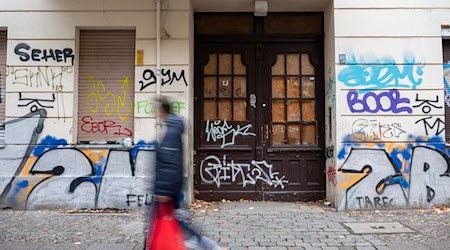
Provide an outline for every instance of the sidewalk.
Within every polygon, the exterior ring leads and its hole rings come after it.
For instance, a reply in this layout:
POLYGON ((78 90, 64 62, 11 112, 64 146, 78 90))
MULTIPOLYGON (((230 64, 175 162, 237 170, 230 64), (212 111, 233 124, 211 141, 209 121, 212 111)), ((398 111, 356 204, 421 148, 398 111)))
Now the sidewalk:
MULTIPOLYGON (((239 202, 203 204, 194 210, 195 222, 205 235, 219 243, 222 248, 230 249, 374 249, 447 249, 450 244, 450 213, 448 209, 354 212, 335 212, 330 208, 312 203, 239 202), (363 226, 373 222, 380 222, 371 228, 379 231, 388 230, 391 222, 400 222, 393 231, 408 230, 413 233, 378 233, 354 234, 358 227, 353 227, 353 222, 364 222, 363 226)), ((87 213, 59 210, 26 211, 0 210, 0 249, 142 249, 144 221, 144 210, 109 211, 91 211, 87 213)))

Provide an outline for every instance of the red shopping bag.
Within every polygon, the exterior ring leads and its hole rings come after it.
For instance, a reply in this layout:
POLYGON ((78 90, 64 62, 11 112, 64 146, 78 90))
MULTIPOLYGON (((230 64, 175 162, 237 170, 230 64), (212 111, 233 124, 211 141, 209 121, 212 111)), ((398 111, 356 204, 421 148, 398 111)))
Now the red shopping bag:
POLYGON ((178 221, 175 219, 173 203, 171 202, 164 203, 159 203, 156 211, 158 214, 154 216, 155 221, 153 222, 152 229, 148 231, 147 240, 147 244, 146 249, 153 250, 185 250, 183 233, 182 232, 178 221))

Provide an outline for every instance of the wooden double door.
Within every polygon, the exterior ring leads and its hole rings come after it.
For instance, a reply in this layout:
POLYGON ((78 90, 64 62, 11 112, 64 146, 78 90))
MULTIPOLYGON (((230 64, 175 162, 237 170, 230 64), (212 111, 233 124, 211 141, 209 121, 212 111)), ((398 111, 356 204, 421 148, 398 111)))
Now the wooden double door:
POLYGON ((322 199, 325 195, 324 117, 323 47, 320 41, 304 42, 249 41, 244 43, 233 42, 208 41, 196 43, 195 47, 194 148, 194 190, 195 197, 204 200, 237 200, 242 199, 292 201, 322 199))

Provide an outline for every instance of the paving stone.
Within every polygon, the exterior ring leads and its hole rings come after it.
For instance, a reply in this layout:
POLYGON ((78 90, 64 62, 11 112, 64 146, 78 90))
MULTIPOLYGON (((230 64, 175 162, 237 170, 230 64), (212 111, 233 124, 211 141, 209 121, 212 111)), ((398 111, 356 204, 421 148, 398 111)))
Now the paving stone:
MULTIPOLYGON (((400 250, 409 249, 420 250, 424 250, 429 249, 429 247, 419 242, 415 241, 410 241, 406 242, 400 241, 394 241, 389 243, 389 248, 391 248, 393 250, 400 250)), ((447 247, 446 249, 448 249, 447 247)))
POLYGON ((387 246, 376 246, 374 247, 378 250, 391 250, 391 248, 387 246))
POLYGON ((311 247, 312 246, 311 243, 296 243, 296 246, 299 247, 311 247))
POLYGON ((137 244, 113 244, 95 243, 97 244, 92 244, 86 249, 89 250, 118 250, 125 249, 123 250, 129 249, 131 249, 130 250, 135 248, 137 244))
POLYGON ((31 244, 24 242, 13 242, 3 243, 3 241, 0 245, 1 250, 2 249, 21 250, 35 250, 42 249, 44 248, 42 244, 31 244))
POLYGON ((276 241, 266 242, 259 242, 259 245, 262 246, 269 247, 273 247, 277 246, 277 241, 275 240, 276 241))
POLYGON ((311 243, 311 246, 316 247, 325 247, 328 245, 325 243, 311 243))
POLYGON ((369 246, 364 246, 360 247, 356 247, 357 250, 378 250, 376 248, 372 246, 373 247, 369 246))
POLYGON ((332 247, 336 247, 343 246, 342 243, 338 242, 330 242, 326 243, 328 246, 332 247))
MULTIPOLYGON (((43 246, 43 249, 54 250, 61 249, 59 250, 63 250, 76 249, 74 250, 81 249, 85 249, 89 248, 89 245, 81 245, 83 244, 76 245, 72 243, 63 243, 61 244, 55 244, 47 245, 43 246)), ((134 244, 131 248, 126 248, 128 249, 132 249, 134 248, 134 244)), ((108 248, 102 248, 102 250, 106 249, 108 248)), ((114 248, 117 249, 121 249, 119 248, 114 248)))
POLYGON ((358 247, 369 247, 374 246, 369 242, 357 242, 356 245, 358 247))
POLYGON ((277 242, 277 245, 280 246, 291 247, 295 246, 295 242, 291 241, 281 241, 277 242))

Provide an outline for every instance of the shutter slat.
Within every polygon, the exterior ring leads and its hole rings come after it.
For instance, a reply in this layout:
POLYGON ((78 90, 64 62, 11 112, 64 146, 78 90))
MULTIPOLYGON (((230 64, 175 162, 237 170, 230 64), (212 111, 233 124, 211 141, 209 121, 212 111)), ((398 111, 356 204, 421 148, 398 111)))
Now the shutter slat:
MULTIPOLYGON (((445 107, 445 128, 446 128, 445 133, 446 139, 445 137, 447 144, 450 140, 450 106, 449 108, 446 104, 445 107)), ((443 40, 443 64, 450 64, 450 40, 443 40)), ((447 82, 448 83, 450 83, 450 74, 447 76, 445 76, 446 75, 444 71, 444 75, 444 76, 447 82)), ((449 95, 450 93, 446 93, 446 95, 449 95)), ((448 90, 446 89, 445 91, 447 92, 448 90)))
POLYGON ((78 125, 78 141, 115 141, 120 138, 130 137, 129 132, 134 133, 134 99, 135 31, 125 30, 80 30, 79 72, 78 125), (127 77, 128 79, 128 89, 125 88, 125 97, 121 82, 127 77), (87 116, 91 116, 94 123, 93 127, 91 123, 85 123, 82 119, 87 116), (88 76, 94 76, 94 90, 92 86, 92 81, 88 76), (119 104, 119 100, 126 100, 123 105, 119 104), (97 90, 95 86, 101 86, 97 90), (103 126, 108 123, 110 126, 103 126))
POLYGON ((450 64, 450 39, 448 40, 443 40, 443 63, 446 64, 450 64))
MULTIPOLYGON (((7 43, 7 31, 0 31, 0 95, 1 99, 0 108, 0 124, 3 124, 5 121, 5 101, 6 95, 5 97, 6 89, 6 65, 7 43)), ((4 126, 0 131, 0 145, 4 145, 5 143, 5 135, 4 126)))

